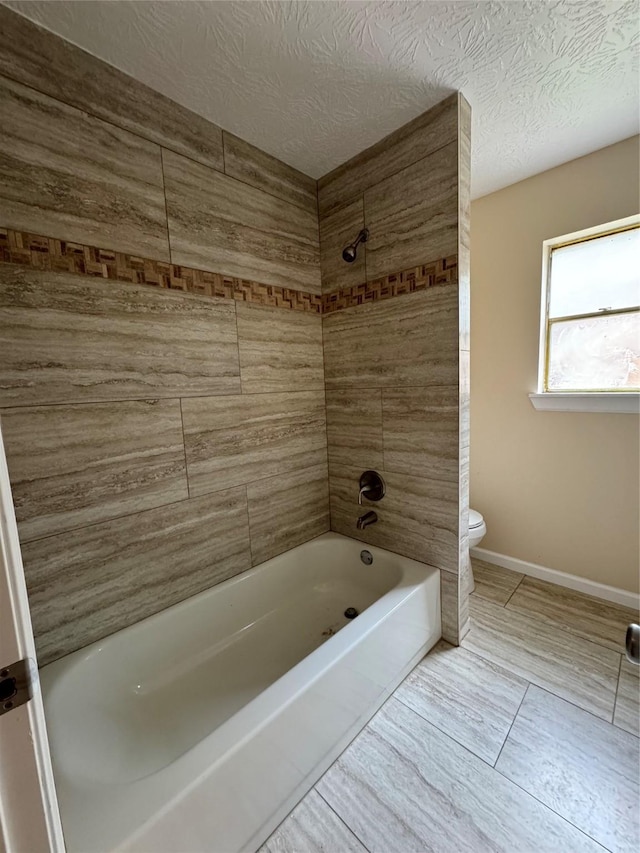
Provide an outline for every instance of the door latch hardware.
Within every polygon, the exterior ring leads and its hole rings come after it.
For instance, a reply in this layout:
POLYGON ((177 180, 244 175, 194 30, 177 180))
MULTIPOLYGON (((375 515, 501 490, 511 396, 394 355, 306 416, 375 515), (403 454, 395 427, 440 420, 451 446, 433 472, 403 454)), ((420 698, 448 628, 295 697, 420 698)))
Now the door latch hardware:
POLYGON ((0 716, 29 701, 32 697, 32 682, 29 661, 24 659, 0 668, 0 716))

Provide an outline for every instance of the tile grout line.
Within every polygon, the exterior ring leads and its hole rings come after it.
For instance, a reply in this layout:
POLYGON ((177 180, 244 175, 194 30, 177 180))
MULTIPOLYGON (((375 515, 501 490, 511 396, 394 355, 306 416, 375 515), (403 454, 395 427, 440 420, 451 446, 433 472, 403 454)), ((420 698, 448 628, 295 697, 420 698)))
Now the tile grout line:
POLYGON ((311 790, 315 791, 315 792, 338 819, 340 822, 347 830, 361 845, 367 853, 370 853, 369 848, 364 844, 362 840, 325 798, 320 791, 316 788, 317 782, 311 790))
POLYGON ((179 398, 181 425, 183 451, 185 466, 185 475, 187 486, 187 494, 188 492, 187 500, 191 499, 191 494, 189 478, 189 468, 187 460, 186 447, 183 412, 182 407, 182 398, 179 398))
POLYGON ((513 596, 525 579, 527 577, 524 573, 522 577, 507 599, 502 606, 506 609, 507 605, 513 596))
POLYGON ((245 497, 245 501, 247 521, 248 538, 249 542, 250 559, 252 569, 254 566, 254 559, 252 543, 251 524, 249 509, 249 505, 248 484, 244 484, 245 497))
POLYGON ((615 725, 614 721, 618 697, 620 686, 620 682, 622 674, 622 669, 623 655, 621 652, 620 657, 618 672, 618 676, 616 684, 616 688, 614 702, 611 717, 611 724, 615 725))
POLYGON ((522 707, 524 701, 528 693, 532 683, 529 681, 522 697, 505 738, 501 746, 498 754, 492 766, 495 771, 498 762, 511 733, 513 727, 522 707))
POLYGON ((166 179, 164 165, 164 155, 162 146, 160 146, 160 161, 162 180, 163 196, 164 200, 165 224, 167 236, 169 257, 169 262, 173 265, 173 258, 171 246, 171 241, 169 225, 168 203, 167 198, 166 179))

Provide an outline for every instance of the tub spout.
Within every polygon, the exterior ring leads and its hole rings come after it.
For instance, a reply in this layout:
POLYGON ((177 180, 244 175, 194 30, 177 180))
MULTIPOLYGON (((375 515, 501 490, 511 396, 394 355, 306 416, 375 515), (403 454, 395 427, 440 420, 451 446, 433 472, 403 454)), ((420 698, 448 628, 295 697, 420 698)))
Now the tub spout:
POLYGON ((374 511, 370 511, 358 518, 357 523, 357 529, 361 530, 372 524, 376 523, 378 519, 377 515, 374 511))

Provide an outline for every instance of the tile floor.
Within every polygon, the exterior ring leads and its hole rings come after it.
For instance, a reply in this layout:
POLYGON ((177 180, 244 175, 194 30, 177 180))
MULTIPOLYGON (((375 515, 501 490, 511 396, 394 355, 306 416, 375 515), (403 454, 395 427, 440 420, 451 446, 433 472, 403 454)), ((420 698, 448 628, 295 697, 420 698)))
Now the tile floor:
POLYGON ((264 845, 259 853, 434 853, 501 851, 508 853, 576 853, 607 850, 613 853, 635 853, 640 847, 640 811, 639 668, 627 663, 622 654, 626 624, 639 618, 631 610, 474 560, 475 592, 471 601, 472 628, 459 649, 441 641, 418 665, 376 715, 264 845))

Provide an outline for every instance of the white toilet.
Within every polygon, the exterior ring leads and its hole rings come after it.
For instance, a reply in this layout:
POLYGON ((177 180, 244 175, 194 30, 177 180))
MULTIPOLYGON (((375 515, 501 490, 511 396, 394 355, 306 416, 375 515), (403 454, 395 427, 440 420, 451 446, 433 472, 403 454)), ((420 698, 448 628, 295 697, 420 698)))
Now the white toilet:
POLYGON ((482 515, 475 510, 470 508, 469 511, 469 548, 477 547, 486 534, 486 524, 482 515))

